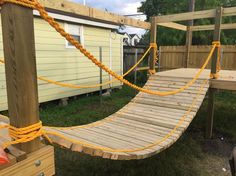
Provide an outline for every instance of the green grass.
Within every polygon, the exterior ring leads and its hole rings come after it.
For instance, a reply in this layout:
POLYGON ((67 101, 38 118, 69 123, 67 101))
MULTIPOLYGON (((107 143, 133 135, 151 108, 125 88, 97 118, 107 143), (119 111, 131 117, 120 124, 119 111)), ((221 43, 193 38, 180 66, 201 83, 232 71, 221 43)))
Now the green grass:
POLYGON ((82 96, 75 100, 70 100, 68 106, 64 107, 60 107, 57 102, 52 102, 41 106, 40 111, 40 117, 44 124, 44 125, 61 126, 81 125, 90 123, 101 119, 115 112, 121 108, 131 100, 135 95, 135 91, 126 87, 121 90, 115 90, 110 97, 103 97, 101 104, 100 102, 100 98, 97 94, 88 96, 82 96))
MULTIPOLYGON (((176 176, 223 176, 230 175, 227 161, 227 157, 236 141, 236 94, 229 92, 217 92, 214 124, 214 139, 210 141, 204 139, 205 123, 207 115, 207 104, 206 100, 190 127, 174 145, 165 151, 153 157, 144 160, 126 161, 115 161, 94 157, 88 156, 84 154, 72 152, 68 150, 55 147, 56 155, 56 165, 57 175, 62 176, 74 176, 78 175, 93 176, 119 175, 132 176, 176 176), (218 138, 224 136, 224 141, 219 140, 218 138), (227 168, 227 172, 222 171, 223 167, 227 168)), ((61 126, 69 126, 87 124, 101 119, 117 111, 129 102, 135 95, 135 91, 125 86, 121 90, 113 91, 111 97, 104 97, 101 105, 99 96, 95 94, 91 96, 81 96, 76 100, 70 100, 68 106, 64 107, 59 107, 57 102, 46 103, 40 107, 40 116, 44 125, 61 126)))

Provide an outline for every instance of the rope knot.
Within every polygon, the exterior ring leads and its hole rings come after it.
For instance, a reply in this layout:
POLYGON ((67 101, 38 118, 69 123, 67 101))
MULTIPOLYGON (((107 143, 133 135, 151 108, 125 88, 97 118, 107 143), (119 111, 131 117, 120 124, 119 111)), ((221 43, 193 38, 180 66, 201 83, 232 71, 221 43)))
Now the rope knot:
POLYGON ((157 44, 155 43, 150 43, 150 47, 155 48, 157 48, 157 44))
POLYGON ((221 46, 221 42, 219 41, 214 41, 213 40, 212 45, 217 45, 215 46, 219 48, 221 46))

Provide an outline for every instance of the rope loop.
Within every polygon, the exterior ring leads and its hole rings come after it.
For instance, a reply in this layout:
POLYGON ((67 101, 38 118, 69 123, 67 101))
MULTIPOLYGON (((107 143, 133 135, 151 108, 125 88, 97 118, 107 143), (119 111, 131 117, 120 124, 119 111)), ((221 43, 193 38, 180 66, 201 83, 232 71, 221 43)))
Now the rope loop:
POLYGON ((3 146, 4 149, 10 146, 11 145, 22 143, 25 143, 33 140, 37 138, 42 136, 46 138, 49 142, 52 142, 46 134, 46 133, 43 129, 42 123, 40 120, 39 122, 29 126, 22 128, 18 128, 11 125, 7 125, 0 127, 2 128, 6 128, 9 130, 9 134, 10 136, 13 140, 9 142, 4 143, 3 146))
POLYGON ((157 48, 157 44, 155 43, 150 43, 150 47, 155 48, 157 48))
POLYGON ((149 69, 148 71, 150 75, 152 75, 156 73, 156 70, 155 69, 151 70, 153 69, 149 69))
POLYGON ((219 41, 214 41, 213 40, 212 45, 214 45, 218 48, 221 47, 221 42, 219 41))

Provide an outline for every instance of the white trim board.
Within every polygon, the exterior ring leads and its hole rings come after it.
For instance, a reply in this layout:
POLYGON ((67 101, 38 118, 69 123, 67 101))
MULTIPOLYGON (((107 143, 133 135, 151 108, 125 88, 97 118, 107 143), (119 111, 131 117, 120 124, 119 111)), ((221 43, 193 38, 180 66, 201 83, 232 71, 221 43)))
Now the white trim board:
MULTIPOLYGON (((105 28, 114 29, 118 29, 119 26, 115 25, 109 24, 98 22, 87 20, 79 18, 72 17, 64 15, 54 13, 50 13, 50 11, 48 14, 55 19, 62 20, 66 22, 70 22, 82 24, 93 26, 105 28)), ((33 14, 36 16, 40 16, 39 12, 35 10, 33 10, 33 14)))

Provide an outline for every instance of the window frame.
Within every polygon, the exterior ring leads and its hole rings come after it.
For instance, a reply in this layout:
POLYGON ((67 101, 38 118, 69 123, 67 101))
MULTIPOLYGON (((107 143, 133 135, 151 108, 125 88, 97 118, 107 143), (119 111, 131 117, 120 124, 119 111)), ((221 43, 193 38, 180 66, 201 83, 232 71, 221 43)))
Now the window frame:
MULTIPOLYGON (((80 41, 81 45, 85 46, 84 45, 84 30, 83 32, 84 28, 83 25, 79 24, 67 23, 66 21, 64 24, 65 31, 70 34, 75 36, 79 36, 80 37, 80 41), (70 26, 78 27, 78 34, 73 33, 73 34, 69 32, 70 30, 69 31, 70 26)), ((69 49, 73 49, 77 48, 75 46, 71 46, 67 40, 65 40, 65 48, 69 49)))

